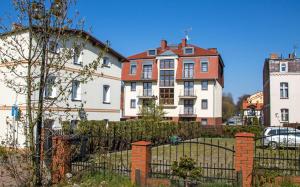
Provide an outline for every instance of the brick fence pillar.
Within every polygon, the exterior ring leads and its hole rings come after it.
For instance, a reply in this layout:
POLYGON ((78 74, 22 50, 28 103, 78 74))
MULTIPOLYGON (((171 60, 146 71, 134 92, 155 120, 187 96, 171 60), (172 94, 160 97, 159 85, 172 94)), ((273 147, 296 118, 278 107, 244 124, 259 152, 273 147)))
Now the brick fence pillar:
POLYGON ((151 142, 143 141, 138 141, 140 142, 136 142, 132 143, 132 151, 131 174, 131 180, 133 184, 137 184, 139 186, 146 186, 147 182, 147 179, 149 175, 150 170, 151 154, 151 142))
POLYGON ((71 164, 70 159, 71 155, 70 142, 70 138, 67 136, 56 136, 52 138, 52 146, 53 150, 52 161, 52 183, 55 184, 59 182, 60 180, 64 178, 65 174, 71 171, 71 164))
POLYGON ((253 167, 254 157, 254 134, 250 133, 242 132, 241 133, 237 133, 235 136, 235 170, 237 171, 241 171, 242 175, 242 186, 245 187, 249 187, 251 186, 252 178, 253 167))

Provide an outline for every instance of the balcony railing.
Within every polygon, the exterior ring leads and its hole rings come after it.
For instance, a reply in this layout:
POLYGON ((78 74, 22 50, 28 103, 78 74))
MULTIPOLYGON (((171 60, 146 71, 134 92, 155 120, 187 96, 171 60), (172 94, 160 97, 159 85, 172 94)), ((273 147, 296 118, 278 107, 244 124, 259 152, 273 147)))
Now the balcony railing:
POLYGON ((151 89, 144 89, 143 91, 138 93, 137 97, 140 98, 146 98, 144 99, 148 98, 152 98, 153 96, 153 90, 151 89))
POLYGON ((142 72, 141 77, 141 79, 152 79, 152 72, 142 72))
POLYGON ((183 89, 185 90, 180 90, 179 95, 180 98, 197 98, 196 94, 194 89, 183 89))
POLYGON ((183 78, 186 79, 190 79, 194 78, 194 70, 185 70, 183 73, 183 78))
POLYGON ((181 117, 196 117, 197 115, 196 116, 196 111, 195 107, 191 106, 183 106, 185 107, 181 108, 179 115, 181 117))

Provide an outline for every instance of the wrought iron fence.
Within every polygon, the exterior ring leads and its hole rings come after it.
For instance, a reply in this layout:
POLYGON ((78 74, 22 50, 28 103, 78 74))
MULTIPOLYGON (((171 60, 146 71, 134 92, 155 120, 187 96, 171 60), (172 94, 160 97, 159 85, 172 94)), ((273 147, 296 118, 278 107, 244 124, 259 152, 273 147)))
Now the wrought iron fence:
POLYGON ((109 136, 97 136, 85 135, 87 136, 80 135, 78 136, 74 135, 71 142, 71 150, 72 154, 71 159, 71 168, 73 173, 83 172, 81 171, 101 172, 105 173, 110 172, 116 173, 128 176, 130 175, 130 158, 131 146, 130 142, 125 141, 116 138, 116 135, 114 138, 109 136))
POLYGON ((232 185, 237 185, 239 181, 237 173, 234 168, 234 156, 235 152, 234 147, 234 139, 219 138, 198 138, 185 141, 181 141, 154 147, 152 149, 151 176, 155 178, 168 178, 175 182, 180 183, 180 178, 177 176, 175 176, 172 170, 172 166, 175 162, 179 162, 181 158, 185 156, 193 159, 196 163, 196 167, 200 167, 202 171, 200 178, 192 182, 197 184, 206 183, 224 183, 232 185))
POLYGON ((259 184, 261 178, 274 178, 278 176, 300 176, 300 130, 292 128, 282 127, 270 127, 265 130, 263 135, 255 139, 255 145, 254 168, 253 177, 255 185, 259 184))

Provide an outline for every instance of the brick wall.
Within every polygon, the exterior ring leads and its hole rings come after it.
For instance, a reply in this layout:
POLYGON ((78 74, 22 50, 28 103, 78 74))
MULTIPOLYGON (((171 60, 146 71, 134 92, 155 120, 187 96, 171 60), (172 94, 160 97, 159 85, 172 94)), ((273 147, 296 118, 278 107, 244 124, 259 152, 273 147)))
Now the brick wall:
POLYGON ((238 173, 240 171, 242 174, 242 186, 245 187, 251 187, 252 177, 253 168, 254 156, 254 134, 250 133, 241 132, 236 134, 235 151, 236 149, 235 156, 235 169, 238 173))

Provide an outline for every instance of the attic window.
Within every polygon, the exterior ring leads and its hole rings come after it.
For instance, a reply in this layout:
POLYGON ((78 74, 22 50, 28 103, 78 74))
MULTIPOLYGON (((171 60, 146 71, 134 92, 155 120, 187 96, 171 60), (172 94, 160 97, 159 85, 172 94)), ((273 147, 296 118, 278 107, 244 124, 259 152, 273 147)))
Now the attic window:
POLYGON ((157 53, 156 49, 150 49, 152 50, 148 50, 148 56, 155 56, 157 53))
POLYGON ((184 54, 194 54, 194 48, 192 47, 188 47, 184 48, 184 54))

